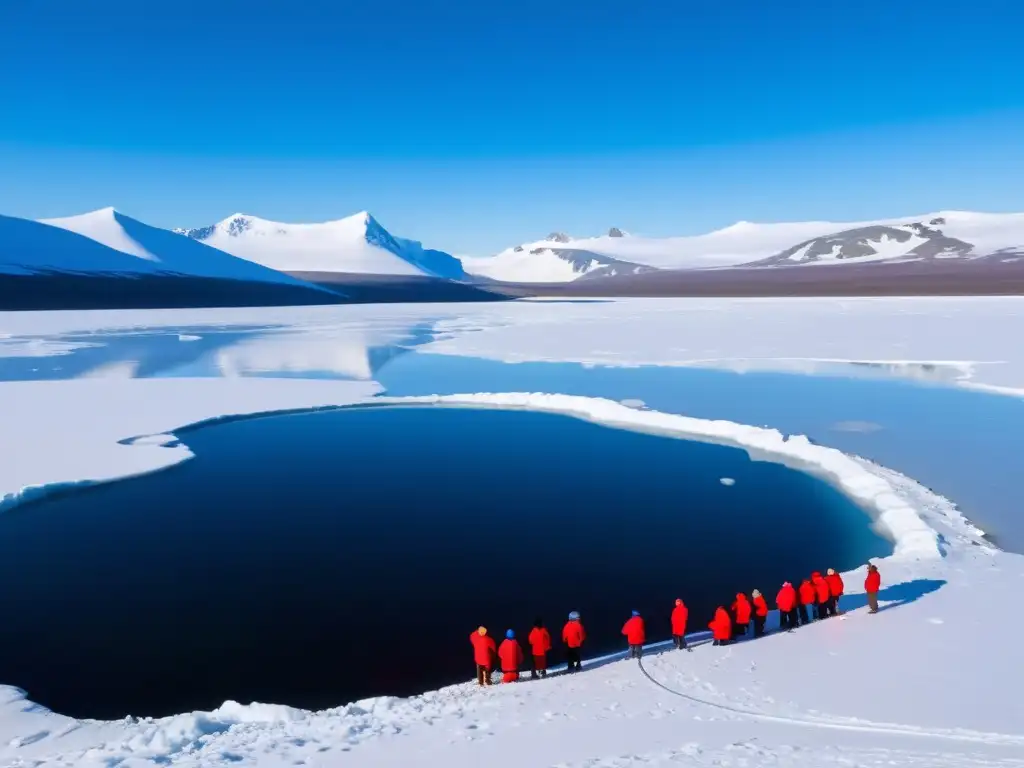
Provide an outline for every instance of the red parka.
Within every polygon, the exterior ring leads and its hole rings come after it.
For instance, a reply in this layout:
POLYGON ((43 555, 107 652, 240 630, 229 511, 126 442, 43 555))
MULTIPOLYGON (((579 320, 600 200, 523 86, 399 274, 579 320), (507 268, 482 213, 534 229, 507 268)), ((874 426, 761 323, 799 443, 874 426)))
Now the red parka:
POLYGON ((745 594, 739 593, 736 597, 736 601, 733 603, 732 608, 738 624, 748 624, 751 616, 751 606, 745 594))
POLYGON ((580 648, 585 640, 586 636, 585 630, 581 622, 577 620, 567 622, 562 631, 562 639, 569 648, 580 648))
POLYGON ((505 639, 501 644, 498 650, 498 655, 501 662, 501 668, 502 672, 518 672, 519 668, 523 662, 523 652, 518 642, 514 639, 505 639))
POLYGON ((797 597, 796 591, 792 585, 787 583, 780 590, 776 599, 778 609, 783 612, 787 613, 793 609, 796 605, 797 597))
POLYGON ((533 656, 544 656, 552 647, 550 634, 546 628, 540 627, 534 627, 531 631, 528 637, 528 641, 531 647, 531 652, 533 656))
POLYGON ((864 586, 866 593, 876 593, 879 591, 881 582, 879 570, 875 569, 869 569, 864 586))
POLYGON ((769 610, 767 604, 763 596, 759 595, 753 598, 753 605, 756 616, 761 617, 767 617, 769 610))
POLYGON ((799 590, 799 597, 801 605, 808 605, 816 602, 816 594, 815 589, 809 580, 805 579, 801 584, 799 590))
POLYGON ((826 576, 825 578, 828 585, 831 597, 838 598, 844 594, 844 583, 841 577, 837 572, 826 576))
POLYGON ((830 590, 827 581, 821 576, 820 572, 814 572, 812 575, 812 583, 815 589, 818 604, 819 603, 824 603, 830 598, 830 590))
POLYGON ((732 622, 725 608, 720 606, 716 610, 714 618, 709 624, 709 628, 713 631, 713 639, 721 641, 730 639, 732 631, 732 622))
POLYGON ((682 603, 675 606, 671 615, 671 631, 674 636, 684 636, 686 632, 686 628, 688 617, 688 608, 682 603))
POLYGON ((496 645, 494 639, 487 635, 480 635, 479 632, 473 632, 469 638, 474 650, 474 660, 477 665, 484 666, 489 668, 493 662, 493 657, 496 652, 496 645))
POLYGON ((645 641, 645 628, 643 619, 639 616, 632 616, 624 625, 622 629, 622 634, 627 637, 627 640, 630 645, 642 645, 645 641))

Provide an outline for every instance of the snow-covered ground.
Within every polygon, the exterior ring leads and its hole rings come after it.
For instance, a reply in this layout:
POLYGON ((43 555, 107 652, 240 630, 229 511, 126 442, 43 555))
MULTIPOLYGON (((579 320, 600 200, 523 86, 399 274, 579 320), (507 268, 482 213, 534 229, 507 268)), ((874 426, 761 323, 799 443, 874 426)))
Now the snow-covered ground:
MULTIPOLYGON (((868 617, 860 590, 864 569, 847 575, 846 618, 723 649, 702 645, 692 653, 649 654, 642 665, 612 659, 579 675, 480 691, 466 684, 404 700, 380 698, 313 714, 280 706, 227 704, 215 712, 112 722, 75 721, 31 704, 16 689, 0 689, 0 766, 112 765, 408 766, 412 765, 579 766, 1024 766, 1024 724, 1015 607, 1024 581, 1024 558, 994 549, 948 502, 893 471, 770 430, 695 420, 579 397, 479 396, 457 398, 458 403, 556 409, 607 423, 749 445, 756 456, 818 472, 861 501, 895 541, 896 555, 881 561, 883 612, 868 617)), ((614 365, 649 364, 782 367, 825 360, 875 361, 904 368, 944 361, 971 383, 1024 391, 1024 361, 1019 350, 1024 299, 885 300, 645 301, 445 307, 373 307, 169 312, 12 314, 0 317, 0 356, 31 349, 36 356, 71 353, 60 334, 91 329, 189 326, 188 336, 258 320, 297 337, 432 321, 436 339, 418 350, 508 360, 565 360, 614 365)), ((90 379, 0 383, 0 423, 4 424, 0 493, 9 494, 26 486, 106 479, 153 470, 188 457, 168 433, 186 424, 223 415, 352 403, 374 395, 374 381, 306 381, 294 379, 90 379)))

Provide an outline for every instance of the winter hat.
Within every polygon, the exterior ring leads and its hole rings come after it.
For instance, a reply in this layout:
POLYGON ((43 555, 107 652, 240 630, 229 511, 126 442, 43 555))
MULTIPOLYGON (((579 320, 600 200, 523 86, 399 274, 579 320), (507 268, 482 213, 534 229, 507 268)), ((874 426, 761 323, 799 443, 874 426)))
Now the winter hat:
POLYGON ((828 568, 830 569, 827 569, 827 574, 830 575, 835 575, 836 571, 832 568, 828 568))
POLYGON ((506 632, 506 638, 511 640, 515 638, 515 633, 512 629, 508 629, 506 632))
POLYGON ((537 618, 534 623, 534 626, 538 628, 543 628, 544 624, 543 625, 543 621, 541 618, 537 618))
POLYGON ((479 626, 477 630, 477 633, 482 636, 487 634, 487 629, 483 626, 479 626))
POLYGON ((785 587, 790 587, 793 585, 789 582, 787 581, 785 582, 784 582, 782 586, 785 587))
POLYGON ((631 612, 633 617, 639 617, 640 615, 639 611, 634 610, 631 612))
POLYGON ((759 590, 755 589, 753 591, 752 589, 752 594, 754 597, 758 597, 762 595, 761 594, 759 590))
POLYGON ((578 620, 580 619, 580 615, 578 611, 573 611, 568 614, 569 621, 570 620, 574 620, 572 621, 578 620))

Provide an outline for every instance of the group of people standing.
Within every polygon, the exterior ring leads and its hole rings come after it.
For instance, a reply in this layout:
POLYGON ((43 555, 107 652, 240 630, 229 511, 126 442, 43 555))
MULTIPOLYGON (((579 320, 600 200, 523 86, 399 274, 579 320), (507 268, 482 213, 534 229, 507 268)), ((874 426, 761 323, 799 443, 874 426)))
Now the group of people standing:
MULTIPOLYGON (((776 606, 780 615, 780 629, 789 631, 806 624, 841 614, 839 602, 846 589, 842 577, 830 567, 824 576, 817 570, 796 587, 790 582, 785 582, 776 596, 776 606)), ((754 639, 763 635, 769 611, 768 603, 759 590, 753 589, 749 598, 743 593, 738 593, 729 607, 718 605, 710 625, 714 645, 726 645, 746 634, 752 623, 754 639)), ((469 636, 473 648, 479 686, 490 685, 496 658, 501 670, 503 683, 516 682, 525 660, 524 654, 513 629, 506 630, 504 640, 498 646, 485 627, 481 626, 469 636)), ((581 649, 587 637, 579 612, 572 611, 560 635, 566 647, 567 671, 571 673, 582 669, 581 649)), ((547 654, 552 650, 552 639, 542 620, 537 619, 528 636, 532 663, 531 678, 547 677, 547 654)), ((645 621, 635 609, 621 629, 629 648, 629 659, 640 658, 646 638, 645 621)), ((670 619, 673 645, 677 649, 693 650, 685 642, 689 610, 681 598, 676 600, 670 619)), ((869 564, 865 586, 870 614, 878 611, 877 597, 881 581, 877 566, 869 564)))

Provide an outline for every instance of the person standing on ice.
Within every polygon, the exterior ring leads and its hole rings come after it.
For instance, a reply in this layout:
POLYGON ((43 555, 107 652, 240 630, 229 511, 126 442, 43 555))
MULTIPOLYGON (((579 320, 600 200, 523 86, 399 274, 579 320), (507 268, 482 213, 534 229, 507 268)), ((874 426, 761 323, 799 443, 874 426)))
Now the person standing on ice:
POLYGON ((713 634, 713 645, 724 645, 729 643, 732 637, 733 625, 732 618, 723 606, 719 606, 716 610, 713 620, 708 625, 713 634))
POLYGON ((474 650, 474 660, 476 664, 478 685, 482 686, 491 684, 491 673, 494 657, 497 651, 495 641, 489 636, 486 627, 480 626, 469 638, 474 650))
POLYGON ((671 616, 671 628, 673 641, 675 649, 682 649, 687 648, 685 636, 688 617, 688 610, 682 599, 676 599, 675 604, 671 616))
POLYGON ((752 592, 754 632, 754 639, 764 635, 765 625, 769 610, 766 602, 759 590, 755 589, 752 592))
POLYGON ((568 672, 576 672, 582 670, 581 655, 581 648, 586 639, 586 633, 577 611, 572 611, 568 617, 568 621, 563 628, 562 638, 567 647, 568 672))
POLYGON ((828 568, 826 578, 829 587, 830 593, 828 608, 831 616, 839 615, 839 599, 844 593, 844 583, 840 575, 834 569, 828 568))
POLYGON ((796 591, 789 581, 785 582, 777 595, 776 601, 780 616, 780 628, 787 631, 794 629, 798 626, 797 602, 798 598, 796 591))
POLYGON ((878 612, 878 595, 881 583, 880 574, 877 568, 874 564, 867 565, 868 571, 864 586, 869 606, 869 613, 874 614, 878 612))
POLYGON ((546 677, 547 661, 547 654, 552 647, 550 634, 543 624, 542 620, 538 617, 528 637, 528 641, 531 647, 531 651, 533 666, 531 673, 531 678, 546 677))
POLYGON ((751 605, 744 593, 737 593, 735 602, 731 605, 735 623, 734 628, 734 634, 737 636, 746 634, 751 618, 751 605))
POLYGON ((828 617, 828 606, 830 598, 830 591, 828 583, 818 571, 812 572, 811 581, 815 589, 816 599, 816 619, 823 619, 828 617))
POLYGON ((509 683, 519 681, 519 669, 523 662, 524 658, 522 650, 518 642, 515 638, 515 632, 510 628, 506 633, 506 638, 498 649, 498 653, 503 674, 502 683, 509 683))
POLYGON ((804 579, 801 583, 799 589, 799 615, 801 624, 805 625, 814 619, 814 612, 808 607, 816 604, 816 592, 814 587, 809 579, 804 579))
POLYGON ((629 659, 640 659, 642 655, 642 648, 645 641, 645 628, 644 621, 639 612, 634 609, 631 616, 624 625, 622 629, 622 633, 627 639, 629 647, 629 659))

